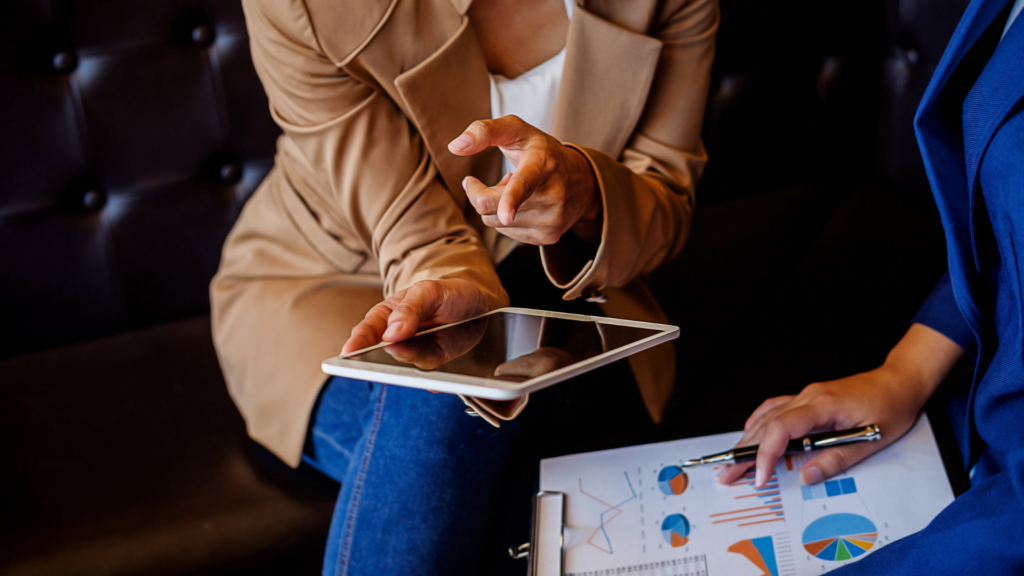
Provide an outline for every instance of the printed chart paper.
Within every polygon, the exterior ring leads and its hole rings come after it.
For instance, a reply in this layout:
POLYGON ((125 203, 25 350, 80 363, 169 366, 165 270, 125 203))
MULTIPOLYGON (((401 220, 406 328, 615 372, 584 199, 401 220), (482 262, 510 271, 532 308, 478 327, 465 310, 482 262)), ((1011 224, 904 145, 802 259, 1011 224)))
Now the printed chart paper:
POLYGON ((601 576, 619 574, 647 576, 806 576, 822 574, 858 559, 923 528, 954 499, 928 420, 924 416, 904 438, 835 478, 813 486, 803 486, 798 472, 807 457, 803 454, 779 459, 769 482, 761 489, 754 488, 753 471, 731 485, 720 485, 714 479, 719 469, 709 466, 680 468, 684 460, 730 449, 741 436, 740 432, 542 460, 540 489, 565 493, 564 572, 572 576, 601 576))

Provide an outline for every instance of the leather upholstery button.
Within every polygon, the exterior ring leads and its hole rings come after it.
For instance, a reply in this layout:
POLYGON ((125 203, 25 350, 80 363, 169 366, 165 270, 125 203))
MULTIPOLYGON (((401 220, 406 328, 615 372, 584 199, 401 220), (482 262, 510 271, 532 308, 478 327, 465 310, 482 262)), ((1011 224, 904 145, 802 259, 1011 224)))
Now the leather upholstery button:
POLYGON ((55 54, 52 59, 53 68, 58 72, 65 73, 69 73, 73 71, 77 64, 77 59, 73 53, 66 51, 60 51, 55 54))
POLYGON ((232 184, 238 182, 242 175, 242 171, 239 165, 234 163, 227 163, 222 166, 219 171, 219 176, 224 183, 232 184))
POLYGON ((197 45, 205 47, 212 44, 215 36, 214 31, 209 25, 197 25, 191 32, 191 40, 197 45))
POLYGON ((82 197, 82 207, 89 211, 97 211, 104 207, 106 202, 106 196, 103 191, 96 189, 92 189, 85 192, 82 197))
POLYGON ((912 65, 916 65, 919 59, 919 55, 917 51, 913 49, 908 49, 905 53, 905 57, 907 62, 912 65))

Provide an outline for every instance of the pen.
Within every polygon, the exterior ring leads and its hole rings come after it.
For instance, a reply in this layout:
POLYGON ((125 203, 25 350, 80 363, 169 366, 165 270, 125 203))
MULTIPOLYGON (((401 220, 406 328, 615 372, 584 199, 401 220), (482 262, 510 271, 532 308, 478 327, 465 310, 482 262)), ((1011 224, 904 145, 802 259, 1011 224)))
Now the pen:
MULTIPOLYGON (((869 441, 876 441, 881 439, 881 432, 879 426, 874 423, 863 427, 808 435, 802 438, 793 440, 788 443, 785 453, 789 454, 806 452, 851 443, 869 441)), ((734 464, 755 460, 759 446, 754 445, 734 448, 727 451, 688 460, 682 464, 683 468, 706 464, 734 464)))

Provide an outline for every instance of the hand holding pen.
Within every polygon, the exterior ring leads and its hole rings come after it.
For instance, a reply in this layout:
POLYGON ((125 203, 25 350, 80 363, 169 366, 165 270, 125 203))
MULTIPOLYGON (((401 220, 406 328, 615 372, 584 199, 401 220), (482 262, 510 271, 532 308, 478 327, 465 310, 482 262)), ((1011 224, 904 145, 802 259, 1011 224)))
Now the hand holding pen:
POLYGON ((816 430, 840 430, 877 424, 884 433, 881 440, 834 447, 818 450, 803 465, 800 472, 802 482, 808 485, 818 483, 839 473, 895 441, 910 429, 927 400, 963 352, 953 341, 925 326, 915 323, 879 368, 838 380, 808 385, 799 395, 771 398, 758 407, 746 422, 743 436, 736 446, 760 445, 754 461, 729 465, 719 473, 718 482, 731 483, 748 471, 752 465, 756 466, 755 486, 764 486, 779 457, 785 453, 791 441, 801 439, 816 430))
MULTIPOLYGON (((798 454, 821 450, 854 443, 879 441, 882 437, 880 427, 876 424, 870 424, 862 427, 807 435, 801 438, 791 440, 786 447, 785 454, 798 454)), ((688 460, 683 463, 681 467, 691 467, 703 465, 735 465, 754 461, 759 451, 759 445, 736 446, 729 450, 688 460)))

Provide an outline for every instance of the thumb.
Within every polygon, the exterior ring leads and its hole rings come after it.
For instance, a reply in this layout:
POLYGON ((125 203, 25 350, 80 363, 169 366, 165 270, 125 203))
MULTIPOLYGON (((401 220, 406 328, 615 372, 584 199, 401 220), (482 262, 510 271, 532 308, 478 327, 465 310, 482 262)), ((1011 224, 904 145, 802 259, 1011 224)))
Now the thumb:
POLYGON ((448 144, 449 151, 456 155, 465 156, 475 154, 491 146, 498 146, 512 148, 516 148, 518 143, 525 141, 536 129, 513 114, 496 119, 478 120, 469 125, 463 133, 448 144))
POLYGON ((388 326, 382 337, 385 342, 397 342, 414 336, 423 322, 433 317, 444 300, 444 292, 436 282, 426 281, 421 281, 409 288, 401 301, 394 308, 387 320, 388 326))
POLYGON ((825 449, 817 454, 802 466, 800 473, 801 481, 806 485, 812 485, 832 477, 844 471, 860 461, 883 448, 886 443, 880 442, 869 442, 825 449))

